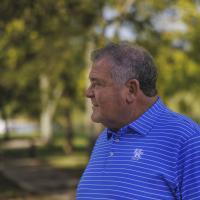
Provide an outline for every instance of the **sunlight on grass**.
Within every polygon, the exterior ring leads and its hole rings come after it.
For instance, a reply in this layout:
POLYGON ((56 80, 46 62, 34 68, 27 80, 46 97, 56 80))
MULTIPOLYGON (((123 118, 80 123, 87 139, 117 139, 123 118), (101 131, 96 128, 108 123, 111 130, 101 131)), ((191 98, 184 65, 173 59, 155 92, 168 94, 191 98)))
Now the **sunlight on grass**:
POLYGON ((63 156, 49 156, 46 158, 45 159, 49 164, 55 167, 64 168, 80 168, 85 167, 88 161, 88 157, 86 153, 72 153, 74 154, 63 156))
POLYGON ((86 147, 88 144, 88 139, 87 138, 83 138, 78 137, 74 138, 73 142, 74 146, 81 147, 86 147))
MULTIPOLYGON (((86 138, 81 137, 83 138, 79 137, 75 137, 73 140, 73 145, 78 148, 86 148, 88 146, 88 142, 89 143, 87 138, 85 137, 86 138)), ((54 142, 55 145, 59 146, 63 146, 65 142, 65 138, 64 140, 62 136, 61 138, 60 138, 55 141, 54 142)))

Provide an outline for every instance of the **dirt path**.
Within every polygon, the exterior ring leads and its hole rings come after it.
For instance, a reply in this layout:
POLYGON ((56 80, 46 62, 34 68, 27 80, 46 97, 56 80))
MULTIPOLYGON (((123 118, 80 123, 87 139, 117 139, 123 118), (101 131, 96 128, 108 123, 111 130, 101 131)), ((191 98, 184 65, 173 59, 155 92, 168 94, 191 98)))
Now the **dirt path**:
MULTIPOLYGON (((36 158, 25 158, 21 157, 17 158, 4 158, 6 157, 0 159, 0 173, 5 177, 10 180, 21 189, 22 193, 18 192, 14 196, 11 191, 12 196, 9 194, 5 196, 0 195, 0 200, 60 200, 75 200, 75 190, 80 176, 83 171, 76 169, 67 169, 55 168, 43 162, 36 158)), ((2 187, 0 184, 0 188, 2 187)))
MULTIPOLYGON (((3 174, 6 177, 14 182, 28 194, 34 194, 42 196, 40 199, 48 195, 48 199, 57 200, 57 199, 62 200, 67 200, 65 199, 74 200, 74 191, 77 185, 79 176, 80 176, 80 172, 76 170, 72 170, 58 169, 48 166, 41 162, 36 159, 14 159, 10 160, 4 160, 0 165, 0 170, 3 174), (70 193, 70 196, 67 194, 70 193)), ((24 196, 20 198, 24 200, 24 196)))

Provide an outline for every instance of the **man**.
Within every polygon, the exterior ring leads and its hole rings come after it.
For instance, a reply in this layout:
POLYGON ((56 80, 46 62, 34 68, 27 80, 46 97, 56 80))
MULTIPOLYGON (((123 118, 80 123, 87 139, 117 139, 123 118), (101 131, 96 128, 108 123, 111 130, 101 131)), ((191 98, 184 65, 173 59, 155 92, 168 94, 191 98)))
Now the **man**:
POLYGON ((88 165, 80 181, 77 191, 77 199, 80 200, 84 199, 91 200, 95 199, 130 200, 187 200, 200 199, 200 129, 198 125, 190 119, 174 112, 168 109, 157 95, 156 87, 157 71, 151 55, 147 51, 140 47, 136 46, 132 46, 126 43, 110 44, 103 48, 93 52, 92 57, 93 64, 89 76, 91 83, 85 95, 91 99, 93 112, 91 117, 94 122, 101 123, 107 128, 101 133, 95 145, 88 165))

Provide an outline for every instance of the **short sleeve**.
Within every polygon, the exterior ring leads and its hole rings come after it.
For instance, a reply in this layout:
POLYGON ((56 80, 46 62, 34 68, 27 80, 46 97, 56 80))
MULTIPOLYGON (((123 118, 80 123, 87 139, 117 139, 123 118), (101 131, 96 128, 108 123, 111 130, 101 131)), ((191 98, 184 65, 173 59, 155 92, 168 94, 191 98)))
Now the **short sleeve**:
POLYGON ((199 135, 191 138, 185 142, 182 146, 181 151, 180 149, 177 165, 178 185, 178 193, 179 199, 184 200, 196 200, 200 199, 200 133, 199 135))

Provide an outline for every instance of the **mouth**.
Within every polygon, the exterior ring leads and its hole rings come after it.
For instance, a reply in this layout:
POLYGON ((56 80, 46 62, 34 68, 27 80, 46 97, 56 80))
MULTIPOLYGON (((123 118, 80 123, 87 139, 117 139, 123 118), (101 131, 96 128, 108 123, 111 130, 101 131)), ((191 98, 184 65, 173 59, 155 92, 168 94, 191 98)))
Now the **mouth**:
POLYGON ((94 107, 98 107, 98 104, 97 104, 93 102, 92 103, 93 108, 94 107))
POLYGON ((92 107, 93 109, 98 107, 98 105, 93 103, 92 102, 92 107))

